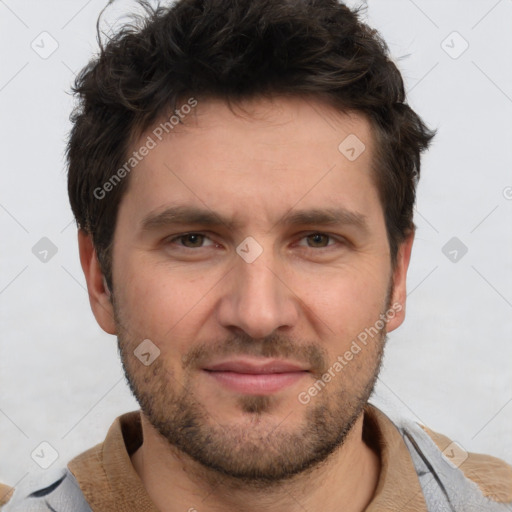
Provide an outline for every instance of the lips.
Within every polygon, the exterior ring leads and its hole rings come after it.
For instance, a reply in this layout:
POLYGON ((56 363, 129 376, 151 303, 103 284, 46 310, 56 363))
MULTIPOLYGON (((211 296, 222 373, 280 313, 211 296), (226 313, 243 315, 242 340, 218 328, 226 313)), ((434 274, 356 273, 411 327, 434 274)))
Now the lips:
POLYGON ((260 360, 234 359, 213 364, 203 368, 208 376, 223 387, 242 394, 247 394, 258 395, 275 393, 295 383, 309 373, 307 369, 297 364, 280 360, 260 360))
POLYGON ((303 371, 307 371, 299 365, 278 360, 262 361, 232 360, 211 365, 205 368, 207 371, 223 371, 247 374, 261 374, 284 373, 303 371))

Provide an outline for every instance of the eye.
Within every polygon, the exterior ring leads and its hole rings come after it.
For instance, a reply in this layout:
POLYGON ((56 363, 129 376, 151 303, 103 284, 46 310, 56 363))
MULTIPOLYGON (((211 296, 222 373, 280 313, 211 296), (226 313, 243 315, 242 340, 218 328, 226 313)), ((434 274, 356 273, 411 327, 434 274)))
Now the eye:
POLYGON ((335 241, 333 237, 329 235, 322 233, 316 232, 318 233, 313 233, 306 236, 302 238, 300 243, 297 245, 303 246, 305 245, 310 248, 322 248, 334 245, 335 241), (303 240, 306 244, 302 243, 303 240))
POLYGON ((200 233, 185 233, 187 234, 180 235, 168 240, 169 243, 177 244, 179 246, 192 249, 199 248, 216 245, 216 244, 205 235, 200 233))

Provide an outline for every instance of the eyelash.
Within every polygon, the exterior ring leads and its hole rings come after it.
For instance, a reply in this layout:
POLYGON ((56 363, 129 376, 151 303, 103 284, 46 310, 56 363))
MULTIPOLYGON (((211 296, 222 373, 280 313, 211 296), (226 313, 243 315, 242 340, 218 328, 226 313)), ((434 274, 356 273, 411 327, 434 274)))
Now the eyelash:
MULTIPOLYGON (((337 243, 343 245, 347 243, 344 239, 340 237, 336 237, 327 233, 322 232, 318 231, 313 231, 305 234, 300 238, 300 241, 304 240, 311 236, 316 235, 320 235, 328 237, 329 240, 327 245, 323 247, 314 247, 304 246, 308 249, 327 249, 333 246, 337 243), (328 243, 332 241, 336 243, 328 243)), ((209 247, 218 246, 207 234, 199 232, 189 232, 179 235, 175 236, 169 239, 165 240, 165 243, 173 244, 177 241, 182 240, 191 235, 197 235, 202 236, 206 239, 208 239, 214 243, 209 247)), ((206 248, 203 246, 193 248, 187 247, 183 245, 179 245, 179 249, 190 250, 206 248)))

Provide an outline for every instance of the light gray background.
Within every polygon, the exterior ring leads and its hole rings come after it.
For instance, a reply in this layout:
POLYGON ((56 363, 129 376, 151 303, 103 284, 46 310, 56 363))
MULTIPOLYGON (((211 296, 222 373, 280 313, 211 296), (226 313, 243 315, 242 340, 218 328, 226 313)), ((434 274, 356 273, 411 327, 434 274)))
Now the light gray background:
MULTIPOLYGON (((512 0, 447 1, 377 0, 369 2, 367 20, 382 33, 406 80, 410 104, 439 134, 423 162, 416 217, 418 229, 409 275, 408 315, 405 324, 391 336, 374 401, 392 414, 405 414, 449 436, 469 451, 486 452, 512 461, 512 140, 512 0), (455 236, 468 247, 468 253, 453 263, 441 250, 455 236), (466 40, 470 47, 460 55, 466 40)), ((59 455, 52 467, 67 463, 70 457, 101 441, 115 416, 137 407, 125 384, 116 351, 115 338, 102 333, 91 314, 77 252, 76 233, 66 195, 66 175, 63 154, 73 99, 67 94, 74 76, 95 50, 95 21, 105 1, 30 1, 0 0, 0 30, 2 61, 0 73, 1 148, 0 224, 1 228, 0 279, 0 481, 14 485, 31 472, 43 471, 30 456, 43 440, 49 443, 59 455), (43 237, 48 237, 59 251, 45 263, 36 258, 31 249, 43 237), (50 50, 52 42, 45 30, 59 44, 55 52, 44 60, 32 49, 31 43, 41 52, 50 50)), ((43 445, 44 457, 48 463, 53 452, 43 445)), ((132 8, 120 0, 117 12, 132 8)), ((113 11, 106 18, 112 25, 118 15, 113 11)))

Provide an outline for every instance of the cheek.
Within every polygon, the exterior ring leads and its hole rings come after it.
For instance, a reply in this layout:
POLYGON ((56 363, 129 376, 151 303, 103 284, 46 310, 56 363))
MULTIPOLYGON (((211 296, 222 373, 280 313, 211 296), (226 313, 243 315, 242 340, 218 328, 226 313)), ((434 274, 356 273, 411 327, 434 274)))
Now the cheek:
POLYGON ((383 311, 387 297, 388 285, 386 277, 387 269, 382 269, 380 275, 368 270, 364 271, 343 271, 333 272, 321 279, 298 281, 297 295, 302 299, 306 307, 305 314, 309 309, 313 314, 325 335, 334 336, 342 343, 349 341, 365 328, 373 326, 383 311))
POLYGON ((120 298, 119 303, 122 310, 124 320, 128 322, 131 329, 144 337, 152 340, 163 351, 172 350, 180 345, 180 339, 184 340, 193 336, 194 329, 198 329, 203 322, 200 317, 208 306, 207 295, 219 278, 207 272, 192 274, 174 269, 170 269, 161 264, 149 263, 144 264, 140 261, 126 266, 125 281, 120 284, 120 298), (165 342, 172 339, 171 344, 165 342))

